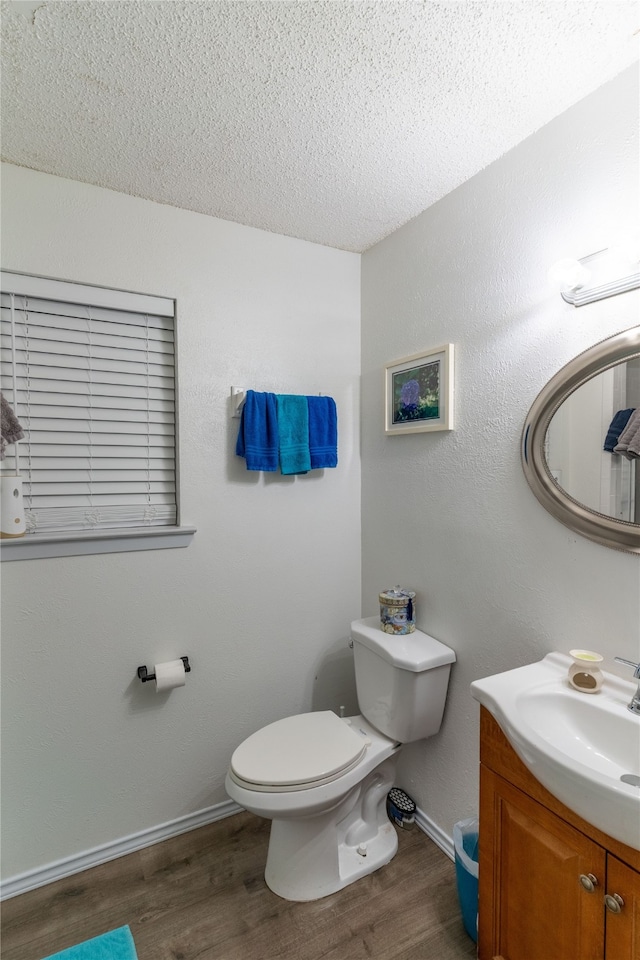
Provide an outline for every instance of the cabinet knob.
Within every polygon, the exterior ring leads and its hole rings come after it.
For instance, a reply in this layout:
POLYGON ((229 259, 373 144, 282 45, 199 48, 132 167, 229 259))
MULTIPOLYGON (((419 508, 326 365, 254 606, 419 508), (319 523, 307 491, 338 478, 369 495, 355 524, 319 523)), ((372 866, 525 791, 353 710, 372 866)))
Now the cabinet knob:
POLYGON ((598 880, 593 874, 589 873, 590 874, 581 874, 578 879, 586 891, 590 892, 594 892, 595 887, 598 885, 598 880))
POLYGON ((615 914, 619 914, 624 906, 624 900, 620 895, 616 894, 611 895, 607 894, 604 898, 606 908, 611 912, 615 914))

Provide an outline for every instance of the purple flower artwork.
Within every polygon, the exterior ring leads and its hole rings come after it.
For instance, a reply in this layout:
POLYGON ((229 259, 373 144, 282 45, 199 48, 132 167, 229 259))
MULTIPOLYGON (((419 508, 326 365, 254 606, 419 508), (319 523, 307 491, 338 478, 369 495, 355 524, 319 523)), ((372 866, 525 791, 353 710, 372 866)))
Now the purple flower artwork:
POLYGON ((413 378, 402 385, 400 396, 400 405, 406 410, 413 409, 417 409, 420 393, 420 387, 418 381, 413 378))
POLYGON ((436 361, 427 363, 412 369, 393 374, 393 389, 394 393, 393 414, 393 423, 401 423, 409 421, 420 421, 439 418, 440 414, 439 394, 440 390, 440 363, 436 361))

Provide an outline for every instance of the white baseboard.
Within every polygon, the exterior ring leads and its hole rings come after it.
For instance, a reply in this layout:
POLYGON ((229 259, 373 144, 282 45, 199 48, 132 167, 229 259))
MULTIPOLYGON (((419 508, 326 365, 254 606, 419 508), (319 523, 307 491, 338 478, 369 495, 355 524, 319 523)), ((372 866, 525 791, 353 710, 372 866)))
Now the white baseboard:
POLYGON ((452 837, 447 834, 419 808, 416 808, 415 817, 416 824, 453 862, 455 859, 454 845, 452 837))
MULTIPOLYGON (((218 804, 97 847, 8 879, 0 884, 0 900, 5 900, 128 854, 241 812, 243 808, 229 800, 218 804)), ((451 860, 455 859, 453 839, 447 834, 418 807, 415 814, 416 824, 451 860)))
POLYGON ((136 851, 143 848, 201 827, 240 812, 244 809, 230 799, 221 803, 91 849, 8 879, 0 885, 0 900, 7 899, 136 851))

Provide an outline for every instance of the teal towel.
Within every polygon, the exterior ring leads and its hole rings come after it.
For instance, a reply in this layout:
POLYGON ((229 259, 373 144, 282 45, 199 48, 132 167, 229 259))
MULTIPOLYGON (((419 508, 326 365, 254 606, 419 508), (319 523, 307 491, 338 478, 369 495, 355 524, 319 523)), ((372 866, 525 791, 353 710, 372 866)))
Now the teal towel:
POLYGON ((124 926, 93 939, 86 941, 45 958, 43 960, 138 960, 132 935, 129 926, 124 926))
POLYGON ((276 395, 280 466, 282 475, 300 474, 308 472, 311 468, 309 441, 309 426, 308 405, 306 396, 288 395, 276 395))

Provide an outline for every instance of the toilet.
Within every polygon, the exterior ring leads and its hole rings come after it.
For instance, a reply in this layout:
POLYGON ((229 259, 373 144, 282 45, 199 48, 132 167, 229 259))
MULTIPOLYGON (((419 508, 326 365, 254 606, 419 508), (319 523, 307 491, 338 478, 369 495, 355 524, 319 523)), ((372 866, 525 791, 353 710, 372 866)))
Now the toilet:
POLYGON ((386 797, 394 782, 396 765, 401 745, 437 734, 442 721, 451 667, 456 658, 452 649, 418 630, 404 636, 383 633, 378 617, 354 621, 351 625, 359 715, 342 719, 330 710, 307 713, 281 719, 252 734, 234 751, 224 786, 229 796, 245 809, 272 822, 264 879, 270 890, 290 901, 310 901, 332 894, 391 861, 398 848, 397 834, 386 813, 386 797))

